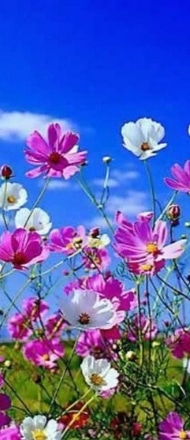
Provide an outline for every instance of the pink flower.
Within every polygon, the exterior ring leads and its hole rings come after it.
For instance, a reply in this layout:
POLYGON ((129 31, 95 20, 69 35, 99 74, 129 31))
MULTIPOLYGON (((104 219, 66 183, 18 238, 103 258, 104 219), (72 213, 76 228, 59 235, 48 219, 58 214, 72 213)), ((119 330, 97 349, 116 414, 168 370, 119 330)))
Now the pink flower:
POLYGON ((173 356, 177 358, 181 359, 186 355, 190 355, 190 330, 181 328, 182 329, 176 329, 173 335, 166 339, 166 343, 169 348, 170 349, 173 356))
POLYGON ((80 138, 77 134, 70 132, 62 133, 61 127, 58 123, 49 125, 47 134, 48 140, 45 140, 38 131, 34 131, 28 138, 26 143, 27 143, 28 148, 24 151, 27 162, 38 166, 34 169, 26 173, 27 176, 32 178, 38 176, 44 172, 46 176, 55 177, 62 177, 67 179, 79 171, 79 166, 85 162, 87 151, 78 152, 78 147, 76 144, 80 138))
POLYGON ((11 335, 12 338, 22 341, 26 340, 32 333, 32 328, 30 320, 26 316, 21 314, 22 313, 16 313, 9 319, 7 327, 10 335, 11 335))
POLYGON ((127 333, 127 337, 130 341, 134 342, 138 339, 139 333, 139 329, 141 329, 141 333, 144 340, 150 340, 154 339, 158 331, 156 325, 153 320, 149 319, 144 315, 141 315, 140 319, 138 315, 137 314, 133 319, 133 320, 129 329, 127 333))
POLYGON ((49 369, 54 369, 56 366, 56 361, 64 355, 64 350, 63 346, 59 340, 57 339, 54 339, 50 340, 34 340, 27 342, 23 348, 23 353, 26 359, 30 361, 35 365, 43 367, 49 369))
POLYGON ((175 190, 180 191, 187 193, 190 193, 190 160, 186 160, 185 164, 183 169, 179 164, 174 164, 171 169, 171 172, 174 178, 175 179, 169 178, 165 178, 164 181, 166 185, 175 190))
POLYGON ((18 426, 17 426, 13 424, 14 425, 12 425, 8 427, 4 427, 4 428, 0 430, 0 440, 21 440, 21 434, 18 426))
POLYGON ((49 317, 46 321, 44 325, 46 331, 46 335, 48 339, 54 337, 60 336, 60 335, 65 327, 66 325, 62 316, 60 312, 57 313, 49 317))
POLYGON ((30 317, 30 320, 35 321, 41 316, 49 309, 49 305, 44 301, 42 299, 34 298, 36 297, 31 297, 24 300, 22 306, 23 304, 23 308, 24 312, 29 319, 30 317))
POLYGON ((86 246, 84 250, 83 259, 84 264, 87 269, 93 270, 97 269, 102 270, 107 268, 111 261, 111 259, 108 252, 105 248, 101 248, 101 249, 89 247, 86 246))
POLYGON ((67 226, 69 227, 64 227, 60 229, 56 229, 52 230, 49 236, 50 240, 48 247, 51 251, 60 253, 64 253, 67 255, 71 255, 76 253, 80 251, 86 242, 87 238, 85 238, 85 229, 83 226, 79 226, 75 229, 71 226, 67 226))
POLYGON ((115 247, 119 255, 127 259, 128 264, 137 263, 143 266, 148 265, 151 271, 151 267, 153 264, 153 270, 162 268, 165 260, 178 258, 183 253, 186 240, 179 240, 169 245, 165 246, 168 234, 167 226, 166 222, 160 220, 156 221, 155 226, 152 228, 148 220, 139 220, 133 224, 120 217, 118 218, 119 222, 119 227, 115 234, 116 243, 115 247), (161 262, 159 266, 155 267, 154 262, 161 262))
POLYGON ((12 232, 7 231, 2 234, 0 238, 0 260, 7 262, 12 263, 15 269, 22 270, 33 264, 44 261, 48 257, 49 251, 44 245, 42 239, 38 233, 29 231, 23 228, 19 228, 12 232))
POLYGON ((184 429, 184 423, 180 416, 176 413, 174 412, 170 412, 166 418, 159 424, 159 434, 158 439, 161 440, 177 440, 186 439, 186 440, 190 439, 190 431, 184 429))
POLYGON ((84 332, 82 332, 78 339, 76 347, 76 352, 79 356, 84 357, 90 355, 94 356, 95 359, 106 358, 110 360, 112 359, 116 359, 116 355, 117 354, 112 351, 112 347, 109 341, 108 340, 106 344, 106 338, 105 341, 100 330, 98 329, 94 329, 96 330, 91 330, 84 332))
POLYGON ((0 428, 2 428, 4 426, 9 424, 11 420, 11 418, 5 413, 3 412, 10 408, 11 404, 11 401, 8 395, 0 393, 0 428))
POLYGON ((137 306, 137 301, 135 291, 134 289, 128 290, 124 290, 124 286, 119 280, 115 278, 108 272, 104 278, 101 274, 97 274, 87 278, 85 282, 87 288, 96 291, 100 293, 102 297, 106 298, 116 305, 117 310, 129 311, 130 310, 137 306))

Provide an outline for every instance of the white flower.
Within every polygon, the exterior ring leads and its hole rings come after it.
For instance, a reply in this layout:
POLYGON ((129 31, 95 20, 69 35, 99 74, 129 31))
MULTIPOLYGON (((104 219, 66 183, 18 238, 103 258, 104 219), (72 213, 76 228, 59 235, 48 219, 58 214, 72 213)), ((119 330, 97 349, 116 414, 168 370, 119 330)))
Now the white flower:
POLYGON ((15 224, 16 228, 24 227, 29 230, 32 231, 37 231, 40 235, 44 235, 48 233, 51 228, 52 224, 50 221, 50 217, 49 216, 45 211, 40 208, 36 208, 32 211, 27 208, 22 208, 16 213, 15 220, 15 224))
POLYGON ((26 417, 23 421, 21 425, 21 433, 23 437, 23 440, 60 440, 62 436, 58 423, 56 421, 52 419, 47 422, 47 420, 46 416, 42 415, 38 415, 33 418, 31 417, 26 417))
POLYGON ((88 238, 88 245, 93 248, 101 249, 106 247, 106 246, 110 244, 110 239, 108 235, 106 234, 101 234, 103 235, 98 235, 93 237, 93 235, 89 235, 88 238))
POLYGON ((1 185, 0 190, 0 207, 7 211, 10 210, 15 210, 19 208, 26 203, 28 195, 27 196, 27 191, 25 190, 21 184, 15 183, 6 182, 1 185))
POLYGON ((131 122, 125 123, 122 127, 121 132, 123 139, 124 143, 124 147, 143 160, 156 155, 157 151, 163 148, 168 144, 164 143, 159 143, 163 138, 165 134, 164 128, 161 124, 156 122, 151 119, 145 118, 141 118, 135 122, 131 122))
POLYGON ((89 329, 108 329, 113 327, 113 323, 115 316, 115 311, 113 306, 110 300, 106 299, 100 297, 99 293, 89 290, 82 290, 77 289, 65 296, 63 308, 63 315, 65 319, 69 324, 75 328, 82 329, 82 330, 89 329))
POLYGON ((119 373, 113 368, 111 366, 107 359, 101 359, 97 360, 92 356, 88 356, 84 358, 84 359, 81 365, 81 369, 86 382, 92 389, 99 393, 100 392, 106 391, 117 386, 119 373))

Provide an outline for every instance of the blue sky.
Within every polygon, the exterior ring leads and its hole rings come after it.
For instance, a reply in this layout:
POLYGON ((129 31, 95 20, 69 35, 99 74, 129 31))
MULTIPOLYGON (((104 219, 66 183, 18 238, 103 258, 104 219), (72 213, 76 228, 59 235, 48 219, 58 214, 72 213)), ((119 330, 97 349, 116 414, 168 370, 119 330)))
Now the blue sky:
MULTIPOLYGON (((89 165, 86 169, 86 175, 98 194, 100 190, 97 180, 102 178, 104 170, 101 159, 105 154, 114 157, 112 178, 120 184, 111 188, 109 215, 113 216, 116 208, 123 207, 125 213, 134 216, 137 209, 150 209, 150 199, 147 192, 148 188, 143 164, 122 147, 120 128, 123 123, 141 117, 151 117, 165 125, 168 147, 150 162, 159 196, 164 201, 172 193, 163 185, 162 178, 168 175, 170 166, 175 162, 183 163, 189 157, 190 139, 187 133, 187 128, 190 121, 190 69, 189 52, 190 30, 190 12, 188 0, 171 2, 146 0, 118 0, 100 1, 83 0, 77 1, 50 0, 42 1, 9 0, 1 4, 0 25, 0 110, 0 139, 1 163, 9 163, 14 169, 16 176, 15 181, 20 182, 29 190, 30 207, 40 189, 41 179, 30 180, 22 176, 30 167, 25 161, 22 153, 27 129, 44 126, 44 122, 59 119, 69 121, 81 135, 81 146, 89 151, 89 165)), ((62 226, 74 221, 76 225, 83 222, 92 226, 97 216, 95 209, 91 209, 88 201, 82 196, 73 182, 60 189, 52 188, 43 200, 41 206, 51 213, 54 226, 62 226)))

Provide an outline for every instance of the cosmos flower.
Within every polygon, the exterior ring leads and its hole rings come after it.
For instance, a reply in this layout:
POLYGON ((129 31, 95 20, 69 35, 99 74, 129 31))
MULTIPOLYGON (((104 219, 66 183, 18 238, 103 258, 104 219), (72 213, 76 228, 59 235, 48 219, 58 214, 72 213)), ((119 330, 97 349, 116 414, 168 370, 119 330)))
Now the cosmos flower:
POLYGON ((97 328, 102 329, 107 329, 113 327, 116 314, 115 315, 115 310, 110 300, 100 298, 100 296, 98 293, 91 290, 83 290, 78 289, 73 291, 69 295, 65 295, 63 305, 63 316, 65 319, 72 327, 84 330, 97 328))
POLYGON ((86 242, 85 229, 83 226, 78 226, 76 229, 71 226, 67 226, 59 229, 53 229, 50 234, 49 237, 50 242, 48 245, 48 247, 51 251, 60 253, 64 253, 67 255, 72 255, 81 251, 84 246, 86 242))
POLYGON ((26 343, 25 344, 23 348, 23 353, 26 359, 33 363, 35 365, 41 366, 50 370, 55 368, 56 366, 56 361, 64 355, 64 349, 62 343, 57 339, 46 340, 46 339, 42 340, 36 339, 37 340, 32 340, 26 343))
POLYGON ((167 245, 166 244, 168 234, 167 223, 158 219, 152 229, 149 221, 139 220, 134 223, 127 222, 119 220, 119 227, 115 234, 116 243, 115 247, 119 255, 127 259, 130 264, 135 262, 140 263, 143 265, 150 264, 151 260, 158 262, 164 260, 178 258, 183 253, 186 241, 185 239, 179 240, 171 244, 167 245))
POLYGON ((92 356, 88 356, 83 359, 81 366, 81 369, 85 380, 88 385, 95 391, 99 394, 102 392, 115 388, 118 384, 118 379, 119 373, 113 368, 111 366, 110 362, 106 359, 101 359, 97 360, 92 356))
POLYGON ((50 124, 48 128, 47 139, 44 139, 38 131, 34 131, 27 139, 27 147, 24 152, 26 161, 38 167, 26 173, 27 177, 33 178, 43 174, 50 177, 62 177, 67 179, 79 171, 79 166, 85 163, 87 151, 78 152, 78 148, 77 144, 79 137, 77 134, 70 132, 63 133, 61 127, 58 123, 50 124))
POLYGON ((6 211, 15 210, 19 208, 26 203, 28 195, 27 196, 27 191, 25 190, 21 184, 15 183, 5 182, 7 183, 3 183, 0 187, 0 207, 4 209, 6 211))
POLYGON ((140 160, 144 160, 156 155, 157 151, 163 148, 168 144, 164 143, 160 143, 164 136, 165 136, 165 132, 164 128, 161 124, 156 122, 151 119, 145 118, 141 118, 135 122, 131 122, 125 123, 122 127, 121 132, 123 139, 123 146, 137 156, 140 160))
POLYGON ((7 231, 3 233, 0 237, 0 260, 13 264, 14 268, 22 270, 33 264, 44 261, 48 257, 49 253, 48 249, 44 245, 43 241, 37 232, 32 232, 25 230, 27 229, 19 228, 12 232, 7 231))
POLYGON ((43 415, 37 415, 32 418, 33 417, 26 417, 23 421, 20 428, 21 429, 21 433, 23 437, 23 440, 56 440, 60 440, 62 436, 62 433, 60 429, 59 425, 57 421, 53 419, 48 420, 47 422, 47 417, 43 415))
POLYGON ((174 190, 181 191, 186 193, 190 193, 190 160, 186 160, 185 164, 183 169, 179 164, 174 164, 171 169, 171 172, 173 176, 173 180, 172 178, 165 178, 164 180, 165 184, 174 190))
POLYGON ((30 231, 35 231, 39 233, 40 235, 44 235, 48 234, 49 230, 51 229, 52 223, 50 222, 50 218, 48 214, 43 210, 42 209, 37 207, 32 210, 30 210, 27 208, 23 208, 18 211, 17 212, 15 216, 15 224, 16 228, 24 228, 30 231))
POLYGON ((2 428, 4 426, 9 424, 11 420, 11 418, 4 412, 9 409, 11 405, 11 401, 8 395, 1 393, 0 394, 0 428, 2 428))
POLYGON ((19 427, 14 424, 11 424, 13 425, 2 427, 4 428, 0 429, 0 440, 22 440, 21 437, 21 435, 19 427))
POLYGON ((190 439, 190 431, 184 429, 184 423, 178 413, 174 412, 170 412, 167 416, 159 425, 159 432, 158 439, 161 440, 180 440, 184 439, 186 440, 190 439))

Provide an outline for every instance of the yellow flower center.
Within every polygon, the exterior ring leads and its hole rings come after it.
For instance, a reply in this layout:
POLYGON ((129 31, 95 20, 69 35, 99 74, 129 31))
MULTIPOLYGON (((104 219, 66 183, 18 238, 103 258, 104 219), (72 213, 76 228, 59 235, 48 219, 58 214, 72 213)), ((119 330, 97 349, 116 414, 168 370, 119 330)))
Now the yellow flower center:
POLYGON ((48 361, 50 359, 48 354, 44 354, 42 357, 42 358, 44 361, 48 361))
POLYGON ((156 254, 158 251, 159 250, 157 244, 152 242, 151 242, 147 244, 146 247, 147 252, 152 254, 156 254))
POLYGON ((84 312, 85 313, 82 313, 79 317, 78 322, 83 325, 89 324, 90 320, 90 316, 88 314, 84 312))
POLYGON ((47 436, 44 430, 39 429, 35 429, 37 430, 31 432, 32 436, 32 439, 35 440, 47 440, 47 436))
POLYGON ((189 438, 187 431, 184 431, 184 430, 179 433, 179 438, 183 440, 185 440, 189 438))
POLYGON ((144 151, 150 150, 151 148, 148 143, 149 142, 143 142, 141 145, 141 150, 144 151))
POLYGON ((106 384, 105 380, 99 375, 95 373, 93 373, 90 378, 92 384, 96 386, 102 386, 106 384))
POLYGON ((142 264, 140 267, 142 271, 147 272, 151 271, 151 270, 153 266, 150 264, 142 264))
POLYGON ((11 195, 7 197, 7 202, 11 204, 15 203, 16 202, 16 198, 12 195, 11 195))

